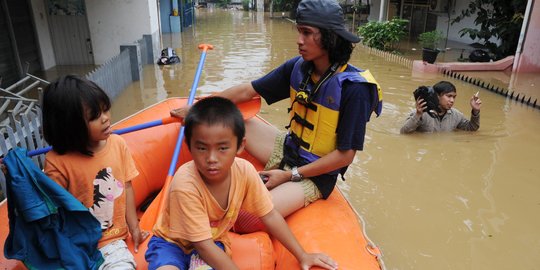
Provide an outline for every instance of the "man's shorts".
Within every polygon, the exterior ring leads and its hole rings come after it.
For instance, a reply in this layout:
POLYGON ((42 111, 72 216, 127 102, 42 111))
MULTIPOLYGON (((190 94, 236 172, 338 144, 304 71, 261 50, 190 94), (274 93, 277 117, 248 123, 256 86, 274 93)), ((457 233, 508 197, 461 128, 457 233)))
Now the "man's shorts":
MULTIPOLYGON (((265 166, 264 170, 278 169, 283 157, 284 147, 284 143, 287 133, 288 132, 282 132, 276 136, 273 150, 269 160, 265 166)), ((304 191, 304 206, 307 206, 311 203, 317 200, 322 198, 322 194, 314 183, 310 179, 306 178, 299 182, 298 182, 302 187, 304 191)), ((291 170, 290 166, 286 165, 284 169, 287 170, 291 170)))
MULTIPOLYGON (((166 265, 174 266, 182 270, 195 269, 208 270, 213 269, 202 260, 196 250, 193 250, 190 254, 185 254, 183 250, 178 245, 171 243, 160 237, 152 236, 148 244, 148 248, 146 253, 145 258, 148 263, 148 269, 153 270, 166 265)), ((224 245, 220 242, 216 242, 214 243, 224 251, 224 245)))

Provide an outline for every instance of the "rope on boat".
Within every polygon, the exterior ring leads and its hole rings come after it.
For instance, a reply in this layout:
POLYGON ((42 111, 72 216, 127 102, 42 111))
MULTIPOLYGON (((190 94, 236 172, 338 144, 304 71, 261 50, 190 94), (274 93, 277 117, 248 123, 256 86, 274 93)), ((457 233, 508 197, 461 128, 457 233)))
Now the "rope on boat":
POLYGON ((371 240, 367 234, 366 227, 365 229, 366 223, 364 219, 352 205, 348 199, 343 193, 339 187, 338 190, 341 194, 349 206, 353 211, 359 220, 361 224, 362 232, 367 242, 366 249, 366 251, 376 258, 379 264, 381 270, 385 270, 387 269, 382 258, 383 255, 382 252, 375 243, 371 240))

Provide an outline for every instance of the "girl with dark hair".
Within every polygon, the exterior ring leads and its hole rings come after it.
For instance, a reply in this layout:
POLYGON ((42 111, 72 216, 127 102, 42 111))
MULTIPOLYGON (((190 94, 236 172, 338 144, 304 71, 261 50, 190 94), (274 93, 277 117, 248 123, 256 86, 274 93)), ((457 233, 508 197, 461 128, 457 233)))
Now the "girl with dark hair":
POLYGON ((136 213, 134 197, 131 180, 139 174, 124 139, 112 133, 110 118, 111 103, 106 93, 94 83, 78 76, 69 75, 61 77, 46 88, 43 95, 43 130, 45 139, 54 149, 46 154, 45 173, 85 205, 101 224, 102 236, 98 243, 98 247, 104 257, 104 261, 100 268, 135 269, 135 261, 125 242, 128 232, 132 236, 136 249, 148 234, 140 230, 136 213))
POLYGON ((474 131, 478 130, 480 125, 480 110, 482 102, 479 98, 477 93, 470 98, 471 116, 469 120, 458 110, 453 107, 457 93, 456 87, 451 83, 447 81, 441 81, 433 86, 433 90, 437 96, 438 100, 436 100, 438 107, 436 110, 428 111, 428 104, 427 97, 418 96, 416 100, 416 108, 408 117, 399 133, 411 133, 415 131, 424 132, 445 132, 457 130, 474 131))
MULTIPOLYGON (((246 101, 257 95, 262 96, 269 105, 284 99, 290 99, 288 131, 283 133, 276 128, 257 121, 246 120, 247 151, 265 165, 265 170, 260 173, 272 195, 274 205, 281 215, 285 217, 319 199, 326 199, 334 189, 339 174, 344 174, 348 166, 353 160, 357 151, 363 149, 366 126, 373 111, 380 115, 382 104, 382 95, 379 86, 369 72, 348 64, 355 43, 360 42, 360 38, 346 29, 340 5, 334 0, 303 0, 298 4, 296 21, 298 34, 297 44, 300 55, 289 60, 260 79, 232 87, 216 94, 238 103, 246 101)), ((257 219, 249 219, 249 213, 242 213, 234 229, 239 232, 249 232, 259 229, 257 219)), ((171 111, 172 116, 185 116, 186 107, 171 111)))

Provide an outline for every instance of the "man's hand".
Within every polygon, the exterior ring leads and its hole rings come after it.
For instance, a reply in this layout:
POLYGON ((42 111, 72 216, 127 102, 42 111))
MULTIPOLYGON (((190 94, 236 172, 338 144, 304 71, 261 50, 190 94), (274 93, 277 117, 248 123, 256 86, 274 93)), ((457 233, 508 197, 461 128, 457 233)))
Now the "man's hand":
POLYGON ((474 114, 474 115, 478 115, 478 114, 480 111, 481 106, 482 102, 478 96, 478 91, 476 94, 471 97, 470 102, 471 107, 474 114))
POLYGON ((191 107, 187 105, 176 109, 174 109, 170 111, 170 115, 174 117, 180 118, 184 119, 187 114, 190 108, 191 107))
POLYGON ((266 186, 268 190, 270 190, 290 180, 291 176, 291 175, 290 171, 287 171, 278 169, 274 169, 272 170, 259 172, 260 175, 265 176, 265 186, 266 186))
POLYGON ((416 114, 420 117, 427 108, 427 102, 425 102, 422 98, 418 98, 418 100, 416 102, 416 114))

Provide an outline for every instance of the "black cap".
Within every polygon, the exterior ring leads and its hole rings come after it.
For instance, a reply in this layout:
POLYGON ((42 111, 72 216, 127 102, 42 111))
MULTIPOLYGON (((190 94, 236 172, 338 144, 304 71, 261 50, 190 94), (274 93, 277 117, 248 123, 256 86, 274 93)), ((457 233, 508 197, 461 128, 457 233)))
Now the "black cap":
POLYGON ((296 14, 296 20, 297 24, 314 26, 320 28, 327 29, 332 31, 346 40, 356 44, 361 40, 358 36, 348 31, 345 26, 343 11, 340 5, 334 0, 302 0, 298 6, 296 14))

